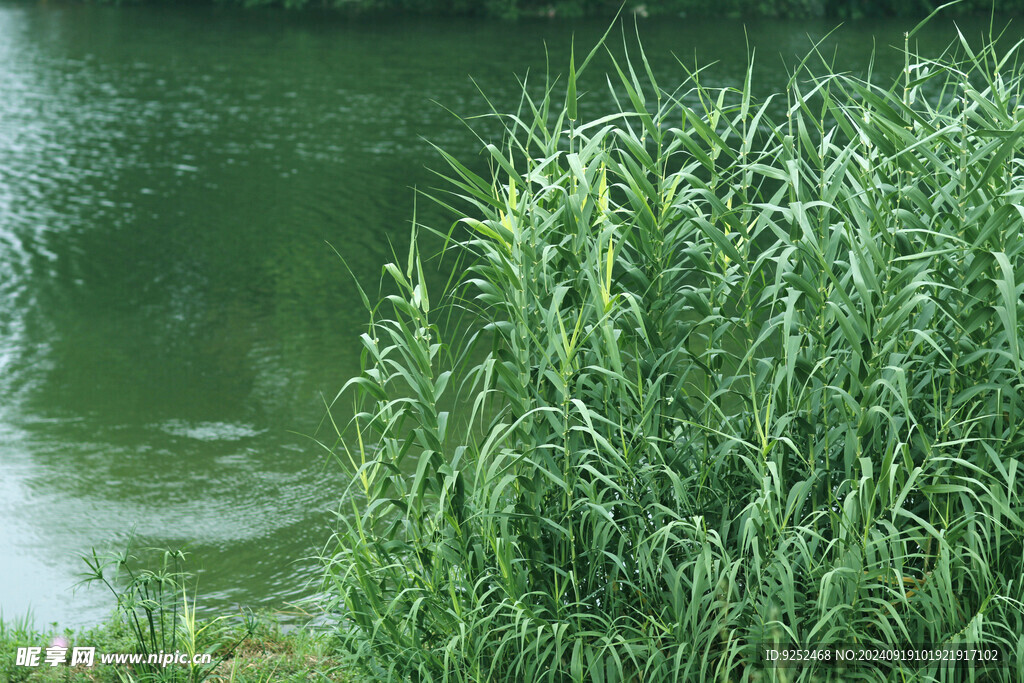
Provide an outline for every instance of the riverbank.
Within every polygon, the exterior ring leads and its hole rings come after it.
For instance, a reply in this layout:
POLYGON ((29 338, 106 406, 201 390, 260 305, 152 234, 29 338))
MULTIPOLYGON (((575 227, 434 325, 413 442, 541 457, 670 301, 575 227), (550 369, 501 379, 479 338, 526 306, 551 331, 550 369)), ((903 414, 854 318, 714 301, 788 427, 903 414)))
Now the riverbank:
MULTIPOLYGON (((226 683, 252 683, 268 681, 315 681, 353 683, 359 679, 347 672, 335 639, 329 635, 309 628, 284 626, 277 615, 266 611, 248 620, 209 620, 198 623, 200 652, 209 652, 214 660, 223 659, 200 678, 188 680, 222 681, 226 683)), ((0 680, 10 683, 115 683, 130 674, 133 681, 139 673, 128 664, 101 664, 98 659, 100 654, 137 653, 131 629, 126 621, 114 614, 106 623, 91 628, 62 630, 56 624, 46 628, 37 628, 26 620, 0 620, 0 680), (97 658, 93 666, 70 666, 71 652, 75 647, 95 648, 97 658), (47 649, 55 645, 68 647, 66 661, 63 665, 50 666, 45 661, 47 649), (18 665, 18 648, 41 648, 38 666, 18 665)), ((154 680, 168 681, 188 679, 188 669, 171 663, 164 671, 165 675, 154 680)))
MULTIPOLYGON (((358 255, 350 264, 361 282, 375 285, 394 245, 405 243, 415 187, 434 188, 439 156, 424 140, 434 141, 480 174, 488 169, 473 137, 442 106, 469 117, 487 113, 478 86, 500 111, 516 106, 515 73, 540 86, 547 58, 564 83, 572 46, 594 45, 608 25, 605 21, 529 20, 516 25, 480 20, 327 21, 318 12, 177 5, 119 7, 55 0, 47 3, 0 1, 0 140, 0 207, 0 478, 1 604, 6 617, 34 610, 36 623, 78 627, 102 622, 112 606, 102 592, 71 591, 89 546, 116 542, 135 524, 145 546, 188 545, 202 574, 201 603, 211 614, 231 613, 234 604, 271 607, 301 599, 321 571, 312 550, 323 548, 349 474, 324 467, 320 449, 295 431, 333 443, 333 434, 318 431, 322 402, 360 370, 362 303, 326 242, 358 255)), ((759 22, 747 37, 757 60, 752 86, 758 99, 782 91, 807 48, 820 40, 840 71, 862 74, 875 44, 875 74, 899 73, 904 57, 893 48, 916 21, 848 22, 832 35, 833 21, 759 22)), ((683 63, 708 65, 701 78, 711 88, 742 83, 747 51, 743 22, 668 19, 641 21, 640 30, 654 76, 674 89, 683 63)), ((936 20, 916 35, 924 52, 937 56, 957 34, 949 23, 936 20)), ((595 79, 580 107, 585 114, 615 107, 610 91, 595 79)), ((446 211, 421 198, 415 212, 423 225, 450 225, 446 211)), ((501 139, 496 118, 477 119, 489 140, 501 139)), ((964 36, 978 36, 988 21, 959 21, 964 36)), ((786 101, 776 97, 766 113, 785 121, 786 101)), ((440 292, 447 277, 427 267, 431 288, 440 292)), ((346 424, 351 418, 339 402, 334 418, 346 424)), ((1015 22, 1005 40, 1024 38, 1015 22)), ((592 72, 609 65, 599 53, 592 72)))

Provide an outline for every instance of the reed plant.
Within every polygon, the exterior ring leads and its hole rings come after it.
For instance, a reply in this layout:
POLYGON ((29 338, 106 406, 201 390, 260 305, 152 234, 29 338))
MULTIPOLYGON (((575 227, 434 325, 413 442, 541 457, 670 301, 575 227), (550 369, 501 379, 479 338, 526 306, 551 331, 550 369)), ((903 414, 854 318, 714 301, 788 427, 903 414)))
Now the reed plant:
POLYGON ((334 451, 354 475, 326 563, 326 583, 352 658, 376 679, 430 681, 1024 680, 1024 471, 1024 117, 1018 44, 1004 50, 994 35, 975 46, 961 35, 941 57, 915 54, 909 33, 903 71, 890 83, 832 72, 815 51, 795 69, 786 91, 762 101, 752 95, 751 72, 737 87, 711 88, 681 65, 681 87, 662 87, 639 47, 609 61, 614 108, 585 115, 577 90, 596 50, 534 98, 525 93, 517 112, 501 116, 507 136, 483 147, 492 169, 483 176, 444 152, 448 204, 462 211, 445 249, 458 276, 440 296, 428 291, 414 227, 408 259, 383 266, 396 292, 372 304, 361 373, 344 386, 334 405, 355 401, 355 419, 335 426, 334 451), (911 647, 999 647, 1001 666, 957 670, 940 664, 772 667, 763 657, 764 647, 905 648, 911 647))

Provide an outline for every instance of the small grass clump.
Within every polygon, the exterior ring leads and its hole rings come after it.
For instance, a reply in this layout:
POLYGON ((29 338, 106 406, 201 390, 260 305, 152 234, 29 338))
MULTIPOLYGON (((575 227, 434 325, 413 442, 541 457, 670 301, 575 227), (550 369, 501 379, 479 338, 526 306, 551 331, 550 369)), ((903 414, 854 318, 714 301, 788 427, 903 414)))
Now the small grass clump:
POLYGON ((286 627, 272 614, 259 615, 252 621, 253 627, 244 636, 232 653, 215 670, 210 680, 225 683, 267 683, 274 682, 297 683, 354 683, 358 681, 341 662, 335 638, 330 634, 307 627, 286 627))
POLYGON ((815 76, 805 59, 782 94, 761 102, 752 97, 750 72, 740 88, 710 89, 691 71, 680 88, 660 88, 644 57, 611 60, 615 109, 582 116, 577 91, 587 61, 570 63, 564 103, 550 82, 539 101, 524 95, 519 112, 504 117, 506 139, 484 147, 492 172, 484 178, 450 156, 449 190, 470 206, 450 236, 459 279, 440 298, 428 295, 414 232, 408 262, 383 268, 398 290, 372 307, 362 374, 348 382, 358 409, 348 429, 337 429, 339 457, 353 469, 350 505, 325 568, 347 646, 362 669, 381 680, 458 681, 1024 680, 1024 481, 1020 467, 1024 445, 1024 113, 1017 45, 1002 53, 991 36, 978 48, 962 37, 937 59, 914 54, 910 33, 901 75, 884 85, 827 70, 815 76), (1001 666, 965 671, 935 662, 846 666, 821 661, 774 669, 761 656, 765 646, 838 648, 999 647, 1001 666), (455 313, 460 324, 438 324, 455 313))
POLYGON ((151 554, 155 553, 161 558, 154 569, 146 566, 138 556, 132 554, 132 542, 130 538, 124 551, 102 557, 93 549, 91 556, 83 558, 88 568, 83 584, 101 584, 116 598, 118 621, 126 626, 132 641, 128 651, 144 656, 146 661, 132 665, 131 679, 159 683, 201 683, 209 678, 217 667, 233 653, 234 649, 253 629, 251 619, 243 619, 243 633, 232 644, 225 641, 230 631, 226 623, 227 615, 204 621, 197 620, 194 597, 189 596, 189 585, 193 577, 183 569, 186 558, 184 551, 152 548, 145 551, 151 554), (166 653, 180 653, 189 660, 189 664, 171 666, 147 661, 166 653), (197 656, 209 655, 208 663, 194 663, 197 656))

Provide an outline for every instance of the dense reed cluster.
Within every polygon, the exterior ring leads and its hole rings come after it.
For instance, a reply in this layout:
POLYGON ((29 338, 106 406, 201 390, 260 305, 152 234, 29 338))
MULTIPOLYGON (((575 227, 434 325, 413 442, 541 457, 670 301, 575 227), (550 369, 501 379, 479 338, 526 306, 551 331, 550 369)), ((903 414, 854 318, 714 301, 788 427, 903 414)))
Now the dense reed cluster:
POLYGON ((414 233, 408 260, 384 267, 398 292, 372 306, 362 374, 345 386, 337 401, 356 400, 356 418, 338 429, 337 453, 354 473, 347 509, 327 561, 327 587, 354 658, 377 678, 426 681, 587 681, 898 680, 1024 680, 1024 471, 1024 228, 1024 110, 1017 48, 1002 52, 991 39, 975 49, 963 36, 939 59, 913 54, 910 34, 903 73, 885 85, 830 72, 813 53, 776 98, 756 102, 750 85, 711 90, 691 71, 678 89, 659 86, 640 49, 614 63, 610 77, 618 108, 581 116, 576 84, 590 58, 506 117, 506 139, 486 146, 493 172, 483 178, 449 155, 449 189, 471 206, 447 247, 460 278, 442 296, 428 295, 414 233), (842 668, 831 663, 772 669, 761 656, 764 645, 854 647, 946 646, 960 643, 1001 647, 1005 666, 967 673, 932 664, 895 673, 885 665, 842 668))

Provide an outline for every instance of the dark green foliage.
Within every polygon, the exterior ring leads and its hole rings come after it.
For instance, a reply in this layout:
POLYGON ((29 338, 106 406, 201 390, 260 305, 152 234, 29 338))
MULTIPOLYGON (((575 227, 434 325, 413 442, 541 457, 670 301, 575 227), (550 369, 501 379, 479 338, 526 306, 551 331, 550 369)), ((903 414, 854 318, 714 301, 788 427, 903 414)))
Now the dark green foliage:
MULTIPOLYGON (((717 2, 702 0, 630 0, 624 3, 619 0, 187 0, 196 3, 212 3, 250 7, 269 7, 331 9, 360 14, 392 14, 398 12, 412 14, 479 16, 513 19, 524 17, 542 17, 568 19, 586 16, 612 16, 622 8, 641 17, 665 15, 693 17, 747 17, 802 18, 831 17, 852 18, 896 16, 924 16, 943 3, 936 0, 724 0, 717 2)), ((994 10, 1000 14, 1015 14, 1024 12, 1024 0, 963 0, 951 11, 962 14, 988 14, 994 10)), ((98 0, 117 4, 142 2, 165 3, 181 0, 98 0)))
MULTIPOLYGON (((955 56, 935 61, 906 50, 906 69, 891 86, 801 68, 784 94, 786 117, 772 122, 768 102, 753 101, 750 85, 711 91, 692 73, 680 89, 658 87, 643 57, 615 65, 617 111, 580 113, 572 96, 589 60, 574 60, 568 85, 506 117, 507 139, 484 148, 493 172, 483 179, 449 156, 451 191, 473 207, 449 246, 461 278, 439 311, 427 293, 414 233, 408 263, 384 267, 398 291, 377 305, 363 342, 365 371, 347 385, 359 408, 337 445, 354 474, 350 507, 326 568, 342 631, 358 663, 378 679, 466 681, 881 680, 896 673, 823 666, 771 671, 758 660, 758 643, 893 647, 969 643, 1002 646, 1011 666, 985 672, 985 680, 1014 681, 1024 678, 1024 520, 1024 305, 1024 115, 1016 48, 1003 55, 990 43, 974 51, 961 37, 955 56), (437 321, 455 310, 465 314, 457 332, 437 321)), ((901 672, 899 680, 960 680, 959 674, 932 667, 901 672)))

